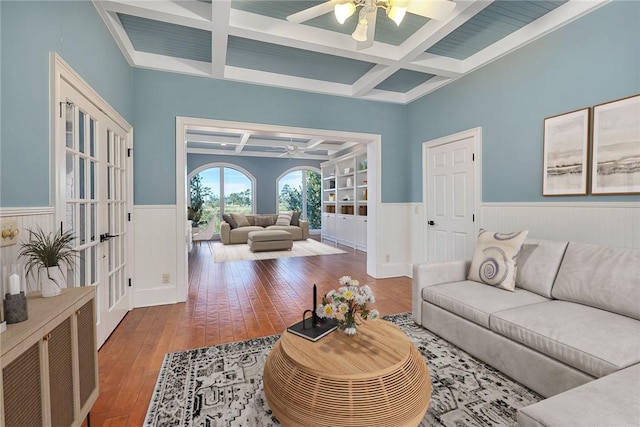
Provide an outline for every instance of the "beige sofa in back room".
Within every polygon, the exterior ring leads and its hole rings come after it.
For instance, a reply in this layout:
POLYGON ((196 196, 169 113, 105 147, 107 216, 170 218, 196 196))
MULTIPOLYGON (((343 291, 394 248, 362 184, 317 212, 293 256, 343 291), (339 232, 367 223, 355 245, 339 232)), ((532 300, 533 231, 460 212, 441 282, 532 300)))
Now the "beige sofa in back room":
POLYGON ((248 239, 248 234, 253 231, 268 230, 283 230, 291 233, 293 241, 300 240, 306 240, 309 236, 309 225, 308 221, 302 220, 297 220, 296 226, 296 219, 293 220, 291 225, 286 226, 268 225, 256 225, 259 224, 275 224, 279 214, 257 214, 253 215, 245 215, 250 225, 234 228, 226 221, 221 222, 220 239, 223 244, 246 244, 248 239))

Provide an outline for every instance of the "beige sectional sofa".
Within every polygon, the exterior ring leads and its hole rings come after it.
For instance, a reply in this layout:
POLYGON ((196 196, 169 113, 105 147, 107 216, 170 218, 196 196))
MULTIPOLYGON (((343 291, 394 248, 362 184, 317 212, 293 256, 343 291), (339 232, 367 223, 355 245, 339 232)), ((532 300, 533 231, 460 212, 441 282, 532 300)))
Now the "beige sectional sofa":
POLYGON ((413 271, 413 320, 549 399, 519 410, 518 423, 522 426, 640 426, 640 250, 615 248, 572 242, 560 242, 529 239, 523 244, 518 261, 515 293, 466 279, 472 261, 457 261, 434 264, 415 264, 413 271))
POLYGON ((293 240, 306 240, 309 236, 309 225, 308 221, 302 220, 297 220, 297 225, 280 226, 272 225, 263 226, 255 224, 258 218, 258 223, 273 224, 277 221, 278 214, 267 214, 259 215, 245 215, 250 225, 238 227, 232 229, 230 224, 224 220, 221 224, 220 233, 220 239, 223 244, 246 244, 248 240, 248 234, 253 231, 270 230, 283 230, 291 233, 293 240))

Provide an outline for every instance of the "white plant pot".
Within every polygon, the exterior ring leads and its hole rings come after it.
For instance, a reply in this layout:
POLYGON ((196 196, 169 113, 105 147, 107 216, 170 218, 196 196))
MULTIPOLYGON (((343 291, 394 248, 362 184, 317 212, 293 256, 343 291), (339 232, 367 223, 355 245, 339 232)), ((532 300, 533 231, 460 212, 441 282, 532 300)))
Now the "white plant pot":
POLYGON ((60 294, 63 287, 66 287, 66 278, 61 268, 57 267, 49 267, 40 271, 39 280, 42 297, 52 297, 60 294))

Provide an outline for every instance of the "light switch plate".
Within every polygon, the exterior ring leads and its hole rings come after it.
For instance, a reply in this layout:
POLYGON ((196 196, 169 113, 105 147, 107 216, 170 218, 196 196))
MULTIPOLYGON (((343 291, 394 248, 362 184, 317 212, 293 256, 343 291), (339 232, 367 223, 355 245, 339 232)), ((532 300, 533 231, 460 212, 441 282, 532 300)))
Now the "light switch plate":
POLYGON ((17 239, 19 232, 17 225, 17 220, 13 219, 2 219, 0 222, 0 247, 10 246, 17 244, 17 239))

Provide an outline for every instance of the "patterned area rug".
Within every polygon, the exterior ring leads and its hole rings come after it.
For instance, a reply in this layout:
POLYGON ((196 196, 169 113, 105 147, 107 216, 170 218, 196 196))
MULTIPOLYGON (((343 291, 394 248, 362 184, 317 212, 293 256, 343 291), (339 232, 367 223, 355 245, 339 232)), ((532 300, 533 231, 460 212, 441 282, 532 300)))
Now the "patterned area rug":
MULTIPOLYGON (((263 393, 262 372, 266 357, 279 336, 271 336, 261 338, 168 354, 165 357, 143 426, 269 427, 280 425, 268 406, 263 393)), ((429 408, 420 426, 515 426, 517 409, 538 402, 543 398, 449 343, 414 324, 409 313, 384 317, 403 330, 421 352, 430 369, 432 385, 432 395, 429 408)))
POLYGON ((288 250, 257 252, 251 252, 248 244, 225 245, 221 243, 215 243, 213 246, 214 258, 216 263, 236 261, 273 259, 278 258, 287 258, 311 256, 321 255, 342 254, 346 253, 345 251, 332 246, 327 245, 312 239, 308 239, 304 241, 294 241, 292 250, 288 250))

